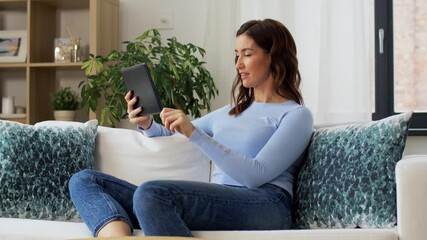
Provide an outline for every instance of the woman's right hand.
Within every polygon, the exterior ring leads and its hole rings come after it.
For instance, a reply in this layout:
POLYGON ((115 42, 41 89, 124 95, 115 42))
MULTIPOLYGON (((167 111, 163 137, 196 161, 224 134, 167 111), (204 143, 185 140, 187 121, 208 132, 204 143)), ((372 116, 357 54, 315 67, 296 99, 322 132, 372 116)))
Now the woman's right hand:
POLYGON ((134 94, 132 93, 134 92, 130 91, 125 95, 125 99, 127 103, 127 108, 128 116, 129 120, 131 123, 143 128, 143 129, 147 129, 150 128, 152 121, 152 116, 150 115, 144 115, 138 116, 138 114, 142 111, 142 107, 138 107, 137 109, 134 109, 134 104, 138 101, 138 97, 130 97, 134 94))

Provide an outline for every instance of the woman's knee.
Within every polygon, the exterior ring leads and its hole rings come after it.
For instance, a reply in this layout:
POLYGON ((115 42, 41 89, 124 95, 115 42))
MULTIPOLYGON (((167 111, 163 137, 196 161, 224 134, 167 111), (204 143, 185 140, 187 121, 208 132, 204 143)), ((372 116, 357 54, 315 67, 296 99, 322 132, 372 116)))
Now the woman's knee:
POLYGON ((83 186, 87 185, 87 183, 93 181, 96 170, 86 169, 81 171, 80 171, 72 175, 69 181, 69 189, 71 194, 76 191, 80 191, 78 190, 83 186))
POLYGON ((142 184, 137 188, 135 192, 133 197, 134 209, 136 211, 142 211, 151 209, 156 207, 157 205, 167 203, 172 203, 172 196, 169 190, 169 187, 166 181, 153 180, 155 181, 149 181, 142 184))

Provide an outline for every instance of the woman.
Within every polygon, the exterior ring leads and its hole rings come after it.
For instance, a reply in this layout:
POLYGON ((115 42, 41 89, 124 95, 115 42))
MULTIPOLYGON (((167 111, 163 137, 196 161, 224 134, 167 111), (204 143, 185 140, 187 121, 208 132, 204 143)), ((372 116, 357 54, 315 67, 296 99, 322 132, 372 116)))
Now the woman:
POLYGON ((192 236, 191 230, 262 230, 287 229, 291 227, 291 215, 292 189, 295 173, 303 159, 304 151, 308 144, 312 133, 312 115, 306 107, 302 106, 303 102, 299 87, 300 81, 295 43, 290 33, 282 23, 270 19, 249 21, 243 24, 236 34, 235 65, 238 72, 232 88, 232 104, 219 109, 191 122, 182 111, 165 107, 160 114, 164 127, 154 121, 151 116, 137 116, 142 108, 132 109, 137 99, 131 97, 130 91, 126 96, 130 122, 136 125, 148 137, 171 135, 178 132, 184 135, 212 160, 216 167, 211 183, 169 180, 149 181, 138 187, 108 175, 92 170, 86 170, 73 176, 70 182, 71 197, 83 219, 95 236, 113 236, 130 235, 133 229, 141 227, 146 235, 192 236))

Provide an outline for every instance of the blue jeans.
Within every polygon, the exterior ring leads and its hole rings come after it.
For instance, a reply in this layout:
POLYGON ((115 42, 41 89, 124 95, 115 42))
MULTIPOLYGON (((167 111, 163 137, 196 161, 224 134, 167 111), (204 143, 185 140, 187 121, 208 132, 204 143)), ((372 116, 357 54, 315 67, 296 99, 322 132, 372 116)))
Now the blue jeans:
POLYGON ((84 170, 72 176, 69 185, 72 200, 84 221, 95 236, 104 225, 114 220, 122 220, 128 223, 132 229, 142 228, 146 236, 192 236, 191 230, 268 230, 289 229, 291 225, 291 197, 289 193, 281 188, 270 184, 266 184, 258 188, 250 189, 242 187, 229 186, 210 183, 172 180, 157 180, 144 183, 138 187, 125 181, 121 180, 110 175, 93 170, 84 170))

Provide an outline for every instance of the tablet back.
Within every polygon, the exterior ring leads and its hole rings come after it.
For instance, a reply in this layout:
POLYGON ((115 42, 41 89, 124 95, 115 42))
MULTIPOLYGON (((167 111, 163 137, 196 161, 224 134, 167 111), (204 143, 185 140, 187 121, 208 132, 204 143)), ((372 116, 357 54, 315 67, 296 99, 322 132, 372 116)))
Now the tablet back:
POLYGON ((141 114, 155 114, 160 113, 163 107, 160 100, 157 90, 153 82, 148 66, 145 64, 140 64, 127 68, 122 69, 121 71, 124 82, 128 91, 133 90, 135 96, 139 97, 139 101, 134 105, 134 109, 135 109, 141 106, 143 107, 141 114))

